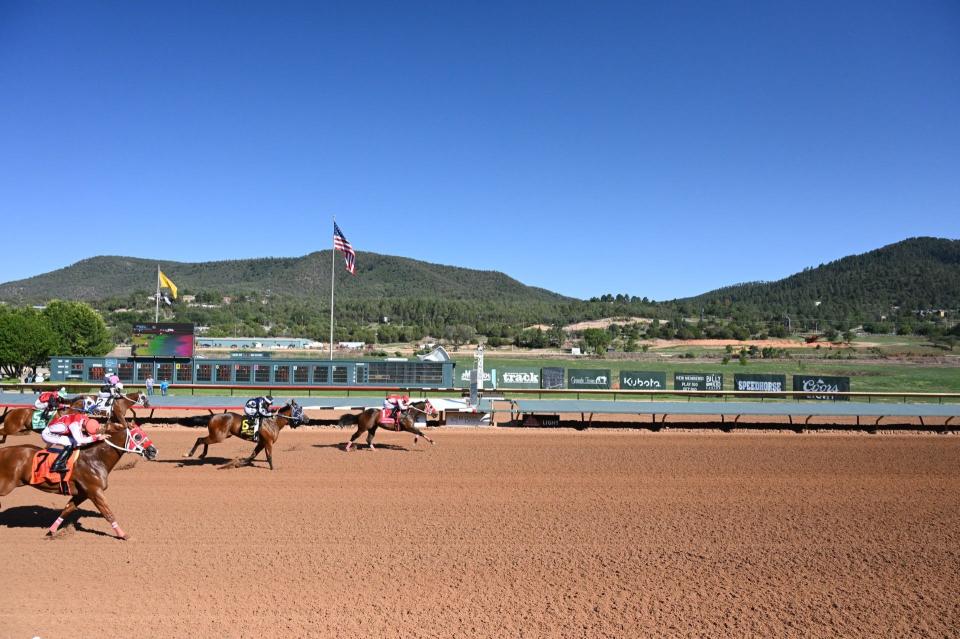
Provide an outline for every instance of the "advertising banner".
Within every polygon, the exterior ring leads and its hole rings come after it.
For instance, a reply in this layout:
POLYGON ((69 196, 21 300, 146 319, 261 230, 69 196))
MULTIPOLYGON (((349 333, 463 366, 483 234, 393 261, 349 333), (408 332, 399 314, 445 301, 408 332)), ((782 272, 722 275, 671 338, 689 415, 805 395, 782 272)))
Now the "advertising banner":
POLYGON ((564 389, 564 368, 560 367, 545 367, 541 369, 541 388, 546 389, 564 389))
POLYGON ((625 390, 667 390, 666 373, 660 372, 632 371, 620 371, 620 389, 625 390))
POLYGON ((674 386, 675 390, 695 390, 704 391, 708 390, 715 391, 723 390, 723 374, 713 373, 674 373, 674 386))
POLYGON ((786 390, 786 376, 775 374, 734 374, 734 390, 739 391, 753 391, 778 393, 786 390))
POLYGON ((498 382, 498 387, 515 388, 541 388, 541 370, 538 368, 516 367, 509 367, 509 368, 497 370, 498 382))
POLYGON ((609 389, 611 382, 610 369, 570 369, 568 372, 568 389, 609 389))
MULTIPOLYGON (((454 377, 454 385, 458 388, 469 388, 470 382, 471 372, 477 369, 470 367, 457 372, 454 377)), ((485 389, 490 389, 494 387, 493 380, 493 369, 485 369, 483 372, 483 385, 485 389)))
POLYGON ((850 392, 850 377, 811 376, 793 375, 793 390, 800 392, 809 392, 814 394, 803 398, 807 399, 849 401, 849 397, 844 396, 840 397, 836 397, 828 395, 817 395, 814 393, 833 392, 850 392))

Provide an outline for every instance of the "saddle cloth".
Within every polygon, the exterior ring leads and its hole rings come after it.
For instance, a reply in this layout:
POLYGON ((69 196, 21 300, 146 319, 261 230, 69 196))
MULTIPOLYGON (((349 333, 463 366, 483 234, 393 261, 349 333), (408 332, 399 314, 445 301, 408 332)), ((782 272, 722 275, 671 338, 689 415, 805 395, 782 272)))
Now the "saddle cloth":
MULTIPOLYGON (((388 415, 390 415, 389 411, 381 410, 379 418, 377 422, 379 426, 392 430, 399 430, 400 426, 397 419, 396 421, 388 415)), ((402 412, 397 415, 402 417, 402 412)))
POLYGON ((51 447, 36 452, 32 460, 30 484, 35 485, 44 483, 59 484, 62 495, 70 494, 68 483, 72 478, 75 465, 80 453, 79 449, 74 450, 67 462, 67 471, 62 475, 58 472, 52 472, 50 469, 62 449, 51 447))
MULTIPOLYGON (((31 429, 35 431, 41 431, 48 425, 50 417, 46 420, 42 419, 43 409, 39 410, 35 410, 32 415, 31 425, 31 429)), ((52 417, 53 413, 49 416, 52 417)))
POLYGON ((241 421, 241 425, 239 435, 242 439, 252 440, 255 432, 256 420, 255 418, 246 417, 241 421))

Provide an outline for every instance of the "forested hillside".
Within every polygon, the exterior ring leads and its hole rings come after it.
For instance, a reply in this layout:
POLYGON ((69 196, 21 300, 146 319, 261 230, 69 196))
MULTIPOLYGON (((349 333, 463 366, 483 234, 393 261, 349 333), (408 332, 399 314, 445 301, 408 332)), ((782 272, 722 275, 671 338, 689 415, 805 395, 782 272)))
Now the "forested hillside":
MULTIPOLYGON (((642 317, 659 321, 610 327, 611 339, 634 345, 641 338, 745 338, 810 330, 843 332, 860 325, 873 332, 900 331, 939 335, 953 328, 960 303, 960 240, 914 238, 860 255, 847 257, 775 282, 740 284, 690 298, 659 303, 622 293, 577 300, 525 285, 499 272, 472 270, 368 253, 359 254, 357 276, 346 274, 337 255, 337 299, 335 337, 377 343, 408 342, 430 335, 465 342, 483 334, 491 344, 513 343, 519 346, 561 345, 566 338, 560 327, 587 319, 642 317), (944 317, 927 311, 946 309, 944 317), (530 329, 543 324, 547 330, 530 329)), ((273 258, 202 263, 159 262, 160 267, 180 288, 180 298, 170 306, 162 306, 161 320, 193 322, 213 335, 290 335, 326 340, 329 334, 330 251, 324 251, 297 258, 273 258)), ((15 306, 58 299, 86 300, 103 313, 115 341, 128 339, 133 323, 153 320, 157 261, 125 257, 97 257, 36 277, 0 285, 0 300, 15 306)))
MULTIPOLYGON (((101 256, 83 260, 68 267, 19 281, 0 284, 0 300, 15 303, 41 303, 51 299, 94 301, 123 297, 142 291, 154 291, 157 265, 185 293, 212 291, 226 295, 240 293, 287 295, 303 298, 330 299, 331 256, 329 249, 297 258, 268 258, 192 263, 161 261, 129 257, 101 256)), ((396 298, 485 301, 562 302, 571 299, 543 289, 526 286, 502 273, 439 265, 407 258, 360 252, 357 259, 357 272, 354 277, 343 270, 341 256, 334 261, 338 269, 337 298, 346 301, 369 299, 396 298)))
POLYGON ((956 240, 923 237, 910 239, 859 255, 850 256, 810 269, 775 282, 747 283, 723 288, 692 298, 676 301, 691 307, 702 307, 707 314, 761 315, 779 313, 835 319, 864 320, 876 319, 881 315, 891 316, 898 308, 907 311, 938 309, 957 309, 960 305, 960 241, 956 240))

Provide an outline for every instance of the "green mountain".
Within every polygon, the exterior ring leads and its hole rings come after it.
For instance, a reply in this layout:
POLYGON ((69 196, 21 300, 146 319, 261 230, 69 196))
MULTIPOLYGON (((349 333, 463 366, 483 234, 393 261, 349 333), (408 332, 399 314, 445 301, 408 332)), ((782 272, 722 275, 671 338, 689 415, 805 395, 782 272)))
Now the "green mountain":
POLYGON ((960 309, 960 240, 919 237, 909 239, 858 255, 850 256, 800 272, 779 281, 746 283, 715 290, 696 297, 673 301, 694 308, 704 308, 707 313, 722 316, 733 314, 781 313, 836 319, 889 315, 896 307, 905 312, 934 309, 960 309))
MULTIPOLYGON (((798 328, 811 325, 842 327, 886 318, 910 324, 918 310, 960 309, 960 240, 913 238, 863 254, 846 257, 774 282, 756 282, 731 286, 691 298, 656 303, 622 294, 579 300, 525 285, 501 273, 438 265, 411 259, 367 253, 359 253, 356 277, 345 273, 341 256, 336 256, 337 279, 336 338, 385 343, 414 340, 426 335, 443 336, 452 331, 463 336, 486 335, 492 343, 514 343, 521 346, 564 341, 558 329, 541 333, 525 328, 534 324, 557 327, 584 320, 637 317, 662 320, 653 337, 723 336, 738 324, 739 334, 754 334, 783 325, 787 314, 798 328), (697 327, 683 320, 702 316, 706 321, 697 327)), ((328 336, 331 254, 329 250, 294 258, 270 258, 198 263, 159 262, 160 269, 186 293, 196 293, 198 304, 175 303, 171 308, 161 306, 162 320, 190 322, 210 327, 210 335, 292 335, 323 339, 328 336), (229 304, 220 302, 224 295, 233 298, 229 304)), ((128 336, 132 325, 153 318, 157 261, 126 257, 95 257, 56 271, 0 285, 0 300, 16 305, 57 299, 89 301, 104 314, 118 341, 128 336)), ((639 326, 633 326, 629 338, 640 339, 639 326)))
MULTIPOLYGON (((157 266, 184 292, 253 293, 330 300, 331 252, 327 249, 296 258, 266 258, 194 263, 187 263, 114 256, 100 256, 83 260, 65 268, 29 278, 0 285, 0 300, 18 304, 43 302, 53 299, 93 301, 125 297, 140 291, 154 292, 156 286, 157 266)), ((568 302, 572 299, 543 289, 526 286, 502 273, 439 265, 412 259, 368 253, 358 253, 356 277, 344 271, 342 256, 336 256, 337 280, 337 299, 344 302, 388 298, 418 298, 450 300, 516 302, 568 302)))

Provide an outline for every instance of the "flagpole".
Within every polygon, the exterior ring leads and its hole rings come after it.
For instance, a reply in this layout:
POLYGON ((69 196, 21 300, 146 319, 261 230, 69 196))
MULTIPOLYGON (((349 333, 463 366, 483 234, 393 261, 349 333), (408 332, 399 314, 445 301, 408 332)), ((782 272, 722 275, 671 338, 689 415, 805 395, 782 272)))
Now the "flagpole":
POLYGON ((159 311, 160 287, 160 272, 159 265, 157 265, 157 286, 155 298, 156 305, 155 312, 155 323, 158 323, 159 311))
MULTIPOLYGON (((334 327, 334 298, 335 266, 335 256, 336 250, 335 241, 334 239, 331 254, 331 291, 330 314, 330 343, 329 347, 330 353, 330 360, 334 360, 333 349, 334 327)), ((333 222, 335 226, 335 216, 333 216, 333 222)))

